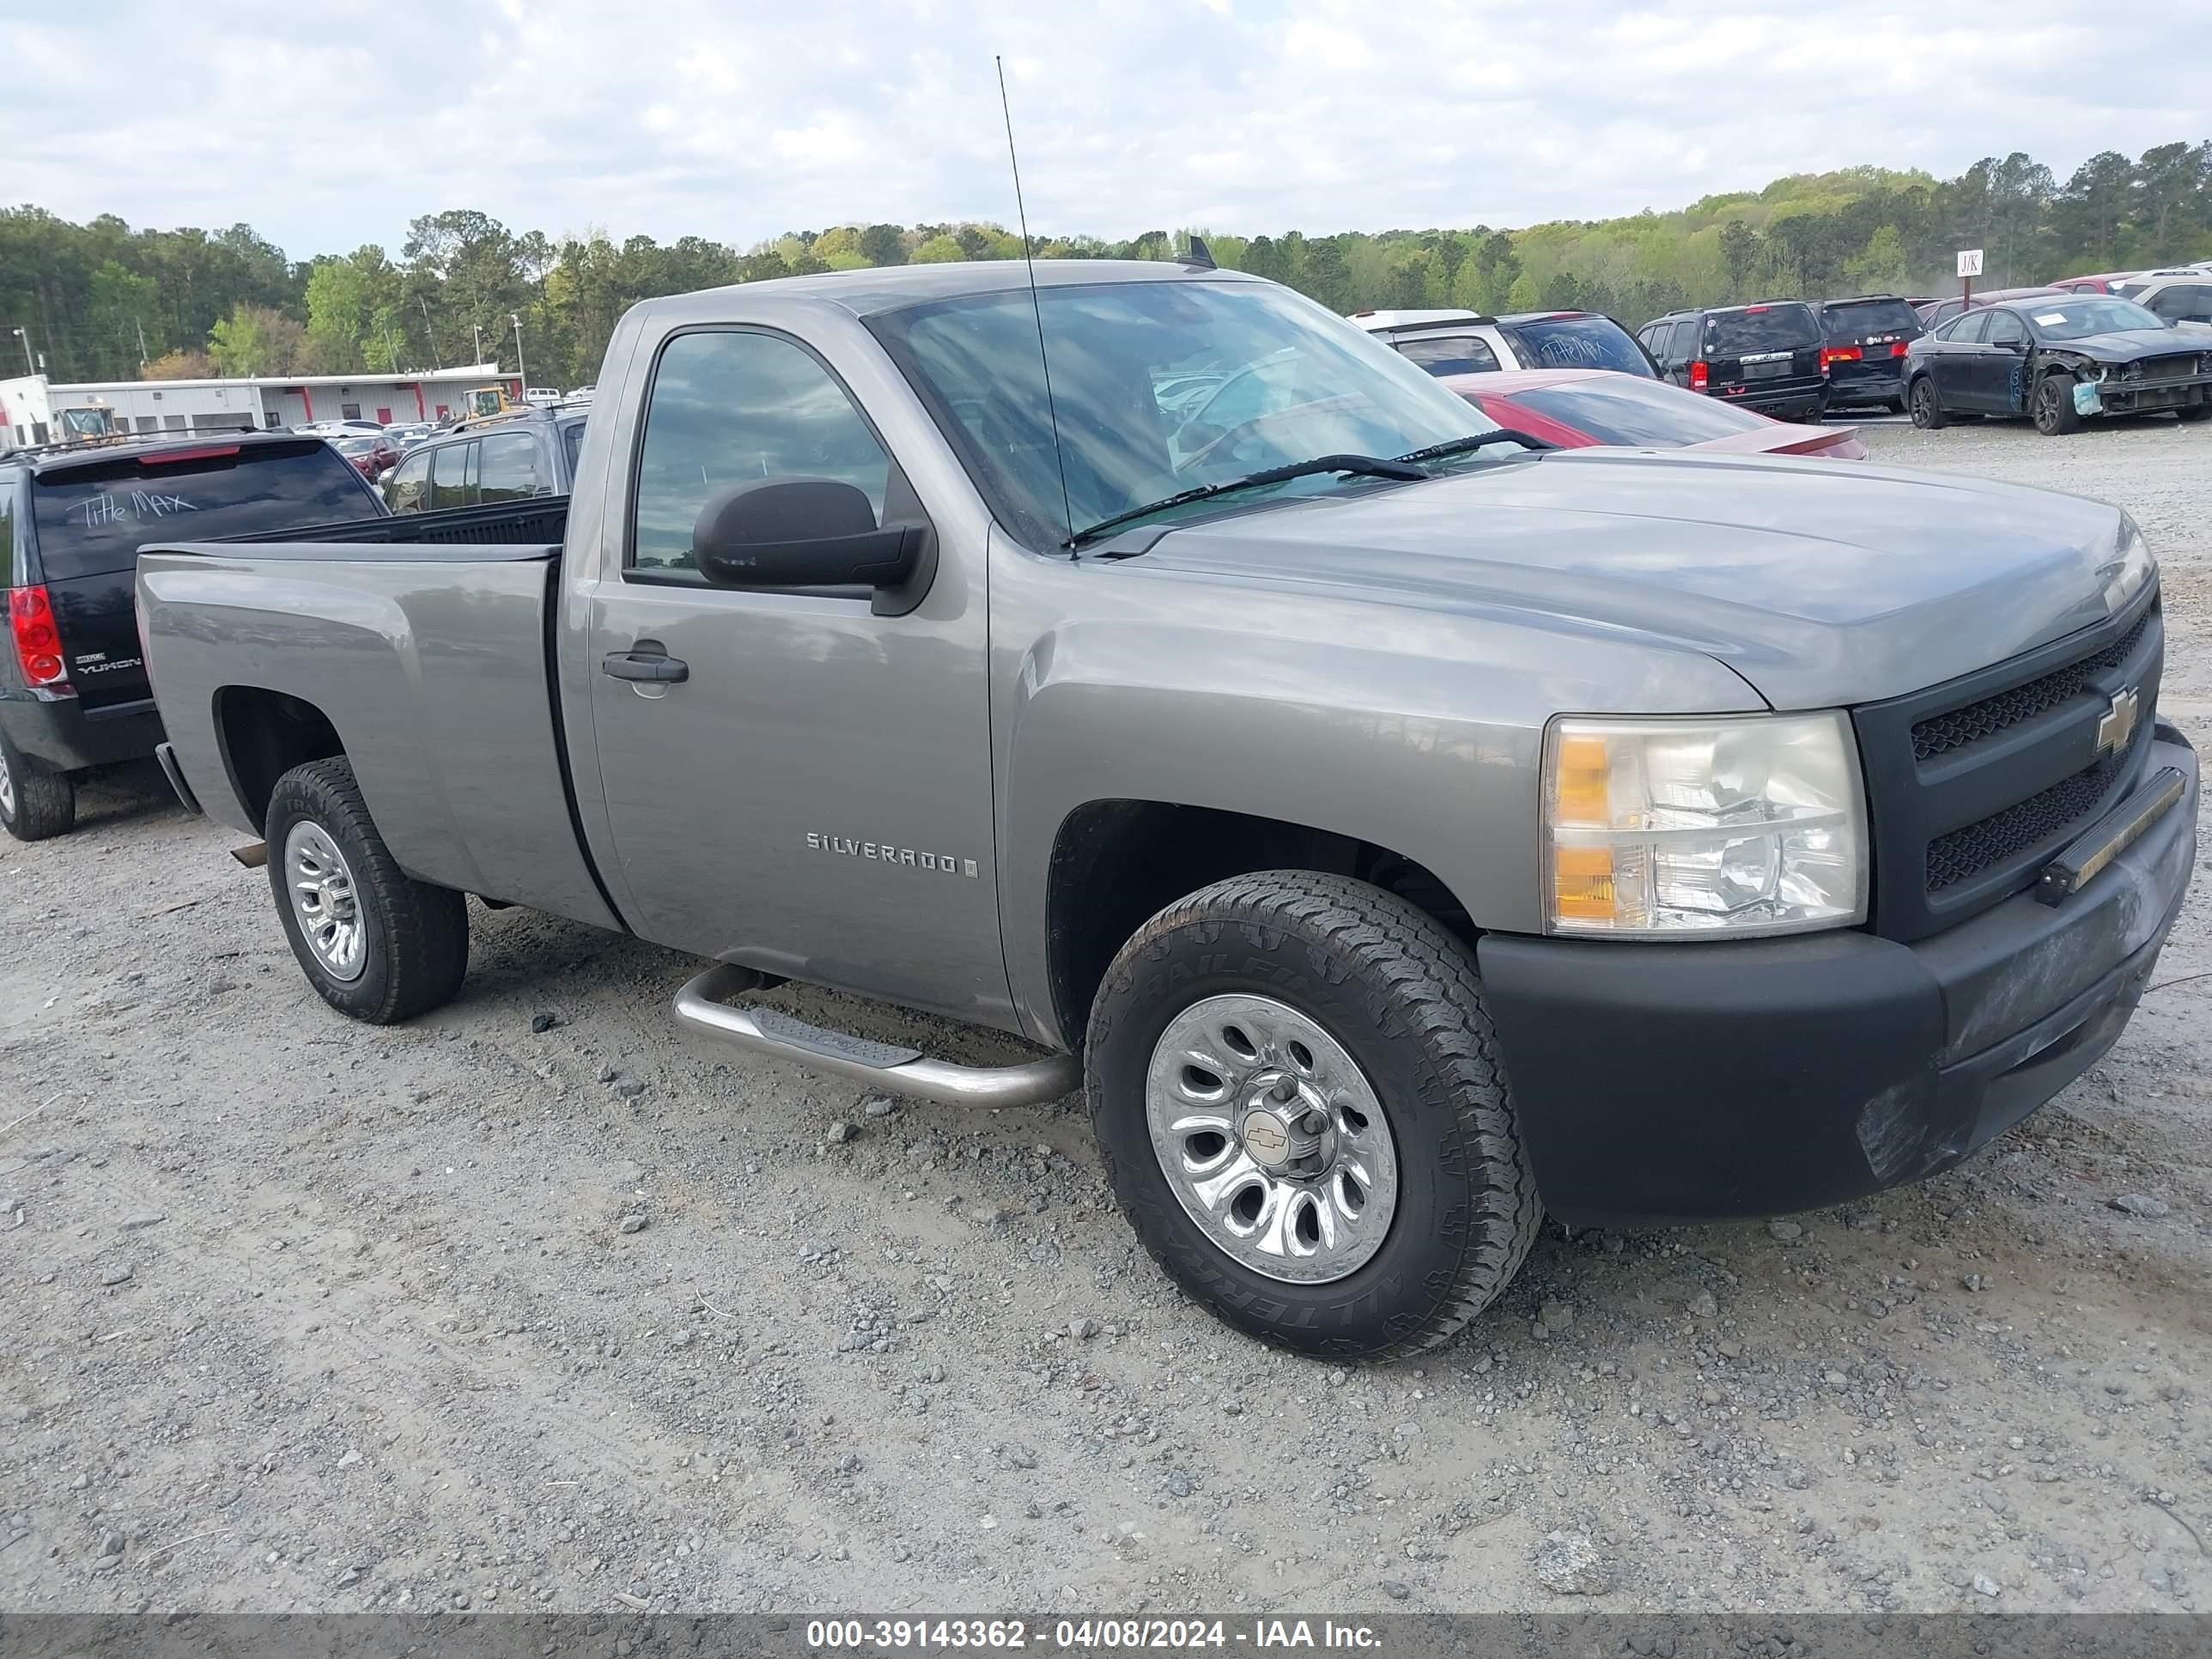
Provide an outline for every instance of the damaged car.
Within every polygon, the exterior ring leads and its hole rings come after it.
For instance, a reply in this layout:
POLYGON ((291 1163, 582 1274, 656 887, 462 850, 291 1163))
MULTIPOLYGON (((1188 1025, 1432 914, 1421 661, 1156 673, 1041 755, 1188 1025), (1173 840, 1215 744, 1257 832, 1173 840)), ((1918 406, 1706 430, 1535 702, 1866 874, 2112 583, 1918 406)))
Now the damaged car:
POLYGON ((2104 295, 2016 299, 1966 312, 1910 344, 1905 368, 1906 398, 1916 427, 1938 428, 1955 416, 2028 417, 2045 436, 2075 432, 2087 418, 2172 411, 2182 422, 2195 422, 2212 415, 2212 330, 2172 326, 2139 304, 2104 295))

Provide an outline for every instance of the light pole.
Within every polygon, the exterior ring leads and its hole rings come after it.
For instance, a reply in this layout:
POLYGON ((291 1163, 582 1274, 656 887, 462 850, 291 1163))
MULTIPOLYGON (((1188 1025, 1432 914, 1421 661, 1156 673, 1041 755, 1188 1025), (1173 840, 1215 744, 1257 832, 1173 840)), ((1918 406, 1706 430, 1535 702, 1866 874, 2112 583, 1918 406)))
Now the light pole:
POLYGON ((484 360, 482 348, 481 330, 480 324, 472 321, 471 325, 475 345, 474 362, 480 365, 484 360))
POLYGON ((12 329, 12 333, 22 342, 27 374, 35 375, 37 371, 27 329, 18 326, 12 329))
POLYGON ((524 360, 519 313, 510 313, 510 321, 513 325, 517 349, 518 364, 517 378, 526 400, 528 388, 526 373, 524 360))

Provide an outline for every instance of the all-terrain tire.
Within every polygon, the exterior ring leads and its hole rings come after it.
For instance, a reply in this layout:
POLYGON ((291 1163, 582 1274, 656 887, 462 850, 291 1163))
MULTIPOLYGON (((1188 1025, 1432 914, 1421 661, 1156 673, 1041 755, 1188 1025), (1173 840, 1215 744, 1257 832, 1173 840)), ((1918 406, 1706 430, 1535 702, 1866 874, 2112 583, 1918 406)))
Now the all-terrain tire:
POLYGON ((403 1021, 445 1004, 457 993, 466 971, 468 944, 465 897, 458 891, 416 880, 403 873, 377 831, 347 760, 331 757, 295 767, 276 781, 264 820, 270 886, 292 951, 318 992, 331 1006, 356 1019, 380 1024, 403 1021), (336 846, 362 932, 362 961, 350 977, 334 972, 309 943, 291 887, 296 878, 287 848, 295 827, 304 824, 318 829, 336 846))
POLYGON ((1427 915, 1396 896, 1347 877, 1283 870, 1232 878, 1190 895, 1155 915, 1123 947, 1109 967, 1090 1016, 1085 1048, 1085 1084, 1098 1143, 1120 1204, 1152 1257, 1187 1292, 1233 1327, 1310 1355, 1382 1358, 1418 1353, 1443 1343, 1506 1288, 1534 1243, 1542 1213, 1472 955, 1427 915), (1177 1015, 1205 999, 1256 995, 1286 1006, 1317 1025, 1356 1062, 1383 1110, 1400 1172, 1395 1212, 1375 1255, 1345 1276, 1321 1283, 1284 1282, 1237 1261, 1187 1212, 1153 1145, 1147 1109, 1147 1079, 1155 1047, 1177 1015))
POLYGON ((76 800, 73 780, 66 774, 47 770, 27 757, 0 731, 0 826, 19 842, 36 842, 63 835, 74 826, 76 800))

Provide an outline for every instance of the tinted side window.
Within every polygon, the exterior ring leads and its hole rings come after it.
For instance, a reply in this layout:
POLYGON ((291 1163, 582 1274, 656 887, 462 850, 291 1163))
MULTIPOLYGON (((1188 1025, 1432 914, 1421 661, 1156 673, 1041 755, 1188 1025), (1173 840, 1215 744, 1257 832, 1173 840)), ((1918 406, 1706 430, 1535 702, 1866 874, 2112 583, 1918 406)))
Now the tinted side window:
POLYGON ((1416 337, 1401 342, 1397 348, 1403 356, 1436 376, 1496 371, 1501 367, 1489 344, 1478 337, 1468 335, 1416 337))
POLYGON ((395 514, 425 510, 431 460, 436 451, 420 452, 405 459, 386 482, 386 503, 395 514))
POLYGON ((866 493, 881 522, 890 460, 838 383, 816 358, 791 341, 740 331, 679 335, 666 344, 655 372, 641 447, 630 565, 641 569, 690 571, 694 522, 708 500, 740 483, 777 478, 827 478, 851 483, 866 493))
POLYGON ((1668 352, 1668 361, 1671 363, 1680 363, 1693 360, 1697 355, 1697 343, 1699 329, 1698 320, 1694 318, 1682 320, 1674 325, 1672 338, 1668 352))
POLYGON ((538 494, 544 486, 541 485, 537 440, 532 433, 523 431, 488 435, 481 441, 477 479, 478 500, 486 503, 526 498, 538 494))
POLYGON ((1954 343, 1965 344, 1981 343, 1986 339, 1991 313, 1984 308, 1965 313, 1948 337, 1954 343))
POLYGON ((563 447, 568 473, 572 479, 577 465, 586 424, 580 420, 565 424, 561 430, 561 438, 563 447))
POLYGON ((1987 343, 2000 346, 2015 346, 2027 342, 2027 329, 2017 314, 2008 311, 1992 311, 1985 337, 1987 343))
POLYGON ((17 559, 15 526, 15 499, 21 475, 0 472, 0 587, 15 586, 17 559))
POLYGON ((433 452, 431 506, 434 510, 456 507, 475 504, 477 442, 448 445, 433 452))
POLYGON ((2212 322, 2212 285, 2182 283, 2162 289, 2144 302, 2151 311, 2168 322, 2186 321, 2212 322))

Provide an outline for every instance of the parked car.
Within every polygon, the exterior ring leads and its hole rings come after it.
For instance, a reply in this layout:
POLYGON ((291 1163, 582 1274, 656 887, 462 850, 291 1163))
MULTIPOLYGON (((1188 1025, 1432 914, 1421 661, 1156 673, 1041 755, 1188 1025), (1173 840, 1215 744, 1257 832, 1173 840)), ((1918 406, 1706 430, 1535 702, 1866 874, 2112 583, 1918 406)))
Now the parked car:
POLYGON ((2147 309, 2167 324, 2212 324, 2212 271, 2198 270, 2179 275, 2159 276, 2139 279, 2126 285, 2125 299, 2147 309))
POLYGON ((422 422, 399 424, 386 428, 386 435, 398 445, 403 453, 432 437, 440 430, 434 422, 422 422))
POLYGON ((300 434, 335 438, 353 435, 380 435, 386 429, 377 422, 365 419, 349 418, 316 421, 294 427, 290 430, 300 434))
POLYGON ((448 432, 409 450, 385 480, 385 501, 392 513, 409 514, 568 493, 587 415, 520 410, 506 416, 463 422, 448 432))
POLYGON ((210 535, 300 526, 383 511, 360 474, 319 439, 242 433, 230 436, 15 451, 0 459, 0 587, 4 587, 12 648, 0 647, 0 827, 21 842, 62 835, 74 823, 76 777, 90 767, 152 756, 161 734, 139 645, 131 592, 137 544, 182 523, 210 535))
POLYGON ((2142 274, 2135 270, 2091 274, 2060 279, 2048 285, 2057 290, 2070 293, 2111 293, 2118 291, 2119 286, 2142 274))
POLYGON ((2008 301, 1967 313, 1914 343, 1905 367, 1913 423, 1924 428, 1940 428, 1954 415, 2027 416, 2047 436, 2074 431, 2085 417, 2173 410, 2183 422, 2197 422, 2212 414, 2212 333, 2172 329, 2154 313, 2134 302, 2098 295, 2008 301))
POLYGON ((1466 311, 1370 311, 1353 314, 1352 320, 1435 375, 1553 367, 1605 368, 1647 377, 1656 376, 1656 368, 1627 331, 1608 316, 1578 311, 1547 311, 1492 316, 1466 311))
POLYGON ((2155 284, 2172 279, 2194 280, 2203 273, 2195 266, 2168 266, 2138 271, 2113 283, 2109 291, 2116 297, 2140 301, 2143 291, 2155 284))
POLYGON ((1822 361, 1829 377, 1829 405, 1879 404, 1900 414, 1905 409, 1902 366, 1910 343, 1924 331, 1909 302, 1897 295, 1860 296, 1828 301, 1820 307, 1826 339, 1822 361))
POLYGON ((588 404, 593 400, 596 392, 596 384, 588 384, 568 392, 565 401, 572 404, 588 404))
POLYGON ((2194 860, 2197 758, 2155 710, 2164 638, 2156 565, 2125 513, 2087 498, 1905 471, 1603 449, 1530 453, 1449 390, 1288 289, 1237 273, 1137 261, 917 264, 745 284, 634 306, 605 351, 610 408, 583 438, 591 493, 252 541, 166 543, 141 555, 137 602, 185 795, 264 848, 277 922, 317 994, 359 1020, 404 1020, 453 996, 467 966, 471 891, 705 957, 673 1011, 700 1037, 923 1100, 1038 1105, 1084 1088, 1113 1190, 1164 1272, 1228 1322, 1300 1352, 1406 1354, 1443 1342, 1510 1281, 1547 1212, 1575 1227, 1829 1207, 1957 1164, 2097 1063, 2122 1032, 2184 897, 2194 860), (733 1000, 791 975, 1021 1036, 1045 1052, 1011 1065, 947 1062, 733 1000), (1200 360, 1224 366, 1252 392, 1249 417, 1180 469, 1150 386, 1200 360), (1056 423, 1047 423, 1038 333, 1047 336, 1056 423))
POLYGON ((2064 297, 2065 291, 2053 287, 2032 287, 1977 291, 1971 295, 1971 304, 1958 295, 1916 307, 1923 330, 1931 331, 1967 309, 1993 305, 2016 299, 2051 296, 2064 297))
POLYGON ((1812 307, 1796 300, 1672 312, 1648 325, 1637 337, 1658 366, 1661 378, 1691 391, 1793 420, 1817 422, 1826 414, 1829 380, 1823 357, 1826 342, 1824 326, 1812 307))
POLYGON ((332 437, 326 441, 372 483, 379 482, 399 462, 401 447, 380 430, 374 434, 349 434, 332 437))
POLYGON ((1788 423, 1670 385, 1601 370, 1547 369, 1446 377, 1442 382, 1500 424, 1566 448, 1595 446, 1681 447, 1720 453, 1758 453, 1803 455, 1833 459, 1864 459, 1868 454, 1852 427, 1788 423))
POLYGON ((526 387, 522 398, 527 405, 533 407, 548 407, 563 402, 563 395, 558 389, 544 387, 526 387))

